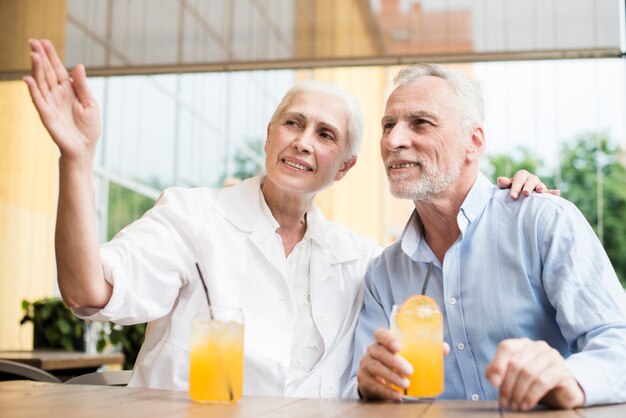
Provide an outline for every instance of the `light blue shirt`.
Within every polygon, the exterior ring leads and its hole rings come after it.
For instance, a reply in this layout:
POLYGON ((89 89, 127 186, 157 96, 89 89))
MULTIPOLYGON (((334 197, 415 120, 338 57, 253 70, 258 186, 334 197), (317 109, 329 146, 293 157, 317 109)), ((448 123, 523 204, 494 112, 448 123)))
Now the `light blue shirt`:
POLYGON ((401 238, 371 262, 365 279, 366 293, 355 336, 355 354, 350 382, 342 393, 347 397, 356 395, 356 375, 361 357, 374 339, 373 334, 378 327, 388 328, 392 306, 421 291, 428 264, 434 262, 427 294, 436 300, 444 316, 444 338, 452 350, 445 360, 445 390, 442 399, 497 399, 498 393, 485 376, 485 370, 492 360, 498 343, 505 339, 526 337, 532 340, 544 340, 566 359, 566 365, 585 392, 586 405, 626 401, 626 296, 603 248, 589 224, 573 204, 561 198, 546 194, 536 194, 514 201, 509 198, 507 190, 499 190, 480 174, 456 217, 461 235, 445 254, 443 265, 439 262, 423 237, 421 223, 415 211, 411 217, 401 238))

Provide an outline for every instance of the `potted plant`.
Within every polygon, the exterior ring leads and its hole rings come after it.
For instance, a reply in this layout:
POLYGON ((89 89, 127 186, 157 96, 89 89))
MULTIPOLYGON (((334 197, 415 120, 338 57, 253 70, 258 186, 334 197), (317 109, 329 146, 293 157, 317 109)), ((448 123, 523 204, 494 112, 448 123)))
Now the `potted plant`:
POLYGON ((132 369, 136 360, 140 348, 143 343, 145 334, 146 327, 145 323, 126 326, 113 325, 108 337, 111 343, 120 347, 125 357, 124 364, 124 369, 132 369))
MULTIPOLYGON (((21 305, 24 315, 20 322, 21 326, 28 322, 33 322, 33 349, 59 349, 69 351, 85 351, 85 338, 86 326, 85 321, 76 317, 60 298, 47 298, 31 302, 23 300, 21 305)), ((144 339, 146 324, 138 324, 124 327, 107 323, 109 326, 97 327, 96 348, 97 352, 102 352, 107 345, 117 346, 125 355, 124 369, 132 369, 138 353, 144 339)))
POLYGON ((84 339, 84 332, 85 328, 84 321, 76 317, 65 305, 59 298, 47 298, 31 302, 23 299, 21 305, 24 315, 20 322, 21 326, 28 322, 33 322, 33 349, 40 349, 45 348, 50 349, 59 349, 69 351, 84 351, 85 346, 84 339))

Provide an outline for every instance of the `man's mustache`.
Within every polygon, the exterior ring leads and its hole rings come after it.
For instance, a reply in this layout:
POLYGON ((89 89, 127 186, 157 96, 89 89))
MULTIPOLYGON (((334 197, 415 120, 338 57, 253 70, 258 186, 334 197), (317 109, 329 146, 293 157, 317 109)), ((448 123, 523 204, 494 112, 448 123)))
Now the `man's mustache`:
POLYGON ((401 160, 407 162, 416 163, 422 166, 427 163, 426 159, 421 156, 415 154, 410 152, 402 151, 394 152, 387 155, 385 159, 385 165, 387 168, 392 161, 396 161, 401 160))

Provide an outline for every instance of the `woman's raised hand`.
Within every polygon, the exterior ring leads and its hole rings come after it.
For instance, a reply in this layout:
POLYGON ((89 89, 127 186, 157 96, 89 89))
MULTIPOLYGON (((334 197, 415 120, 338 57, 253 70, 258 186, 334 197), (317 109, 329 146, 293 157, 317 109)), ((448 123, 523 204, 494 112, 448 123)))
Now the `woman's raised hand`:
POLYGON ((32 71, 31 76, 25 76, 24 80, 28 86, 32 100, 39 113, 40 117, 46 128, 61 151, 62 159, 80 161, 86 158, 91 162, 95 153, 96 144, 100 134, 100 117, 98 105, 87 85, 84 65, 78 65, 73 69, 71 77, 62 64, 50 40, 42 40, 30 40, 32 71))

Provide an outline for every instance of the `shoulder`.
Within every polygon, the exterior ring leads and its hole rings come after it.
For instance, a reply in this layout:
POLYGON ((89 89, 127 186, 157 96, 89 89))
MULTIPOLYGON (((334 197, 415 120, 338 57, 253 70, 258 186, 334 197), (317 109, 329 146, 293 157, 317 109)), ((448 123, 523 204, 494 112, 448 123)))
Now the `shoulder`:
POLYGON ((538 215, 536 216, 555 215, 553 216, 564 214, 577 216, 581 213, 573 203, 561 197, 552 195, 547 193, 533 193, 527 197, 523 196, 516 200, 510 198, 508 190, 496 189, 492 195, 491 204, 499 209, 511 212, 520 212, 527 216, 538 215))
POLYGON ((407 261, 411 259, 406 255, 402 249, 402 240, 398 238, 398 240, 388 246, 377 256, 373 258, 370 264, 370 270, 375 271, 381 269, 389 269, 388 265, 397 265, 403 262, 403 258, 406 258, 407 261))
POLYGON ((161 195, 157 201, 157 205, 163 204, 178 205, 196 205, 203 208, 212 207, 218 200, 224 205, 229 206, 243 204, 247 204, 251 199, 255 199, 259 192, 260 182, 260 175, 246 180, 236 185, 222 188, 198 187, 191 188, 177 187, 172 187, 165 190, 161 195))
POLYGON ((411 259, 406 255, 402 249, 402 244, 401 239, 388 246, 379 254, 370 261, 364 278, 365 286, 369 292, 378 297, 383 294, 391 295, 391 289, 395 287, 392 283, 392 277, 398 273, 406 270, 411 259))
POLYGON ((348 250, 355 252, 361 257, 366 257, 368 261, 381 251, 377 242, 374 238, 356 233, 344 225, 331 221, 325 220, 322 225, 324 229, 325 240, 332 251, 336 253, 342 253, 348 250))
POLYGON ((547 207, 565 207, 573 204, 562 197, 553 195, 548 193, 540 193, 534 192, 527 196, 522 196, 516 200, 511 199, 509 195, 510 189, 501 189, 494 186, 494 190, 492 196, 492 201, 504 205, 524 205, 522 204, 531 205, 544 205, 547 207))
POLYGON ((171 187, 164 190, 158 200, 158 202, 164 201, 166 202, 174 200, 189 201, 199 199, 214 199, 222 189, 217 188, 197 187, 192 188, 178 187, 171 187))
POLYGON ((170 208, 173 210, 192 210, 193 212, 197 211, 201 207, 205 207, 212 204, 216 199, 221 189, 216 189, 200 187, 192 188, 176 187, 172 187, 164 190, 156 201, 155 207, 170 208))
POLYGON ((495 219, 497 228, 505 228, 510 231, 515 230, 527 237, 533 238, 549 244, 557 242, 562 242, 580 245, 582 240, 597 240, 596 236, 589 222, 575 204, 561 197, 548 194, 533 193, 529 196, 520 198, 516 201, 511 200, 505 192, 495 192, 492 201, 492 212, 482 218, 495 219))

